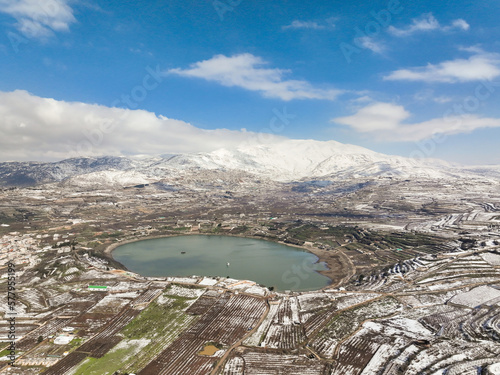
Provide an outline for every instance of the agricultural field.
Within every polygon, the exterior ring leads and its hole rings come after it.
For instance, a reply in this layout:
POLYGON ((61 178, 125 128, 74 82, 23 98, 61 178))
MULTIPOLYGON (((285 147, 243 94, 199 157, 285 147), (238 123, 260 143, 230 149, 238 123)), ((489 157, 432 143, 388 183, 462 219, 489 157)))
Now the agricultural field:
POLYGON ((225 349, 248 336, 249 332, 256 328, 266 311, 266 306, 265 302, 257 298, 241 295, 230 295, 226 293, 217 298, 216 302, 188 329, 157 357, 138 373, 144 375, 152 374, 159 375, 190 373, 191 374, 209 374, 213 366, 224 353, 225 349), (207 343, 212 343, 222 349, 210 356, 200 354, 207 343))
MULTIPOLYGON (((124 338, 107 353, 98 359, 90 357, 85 361, 74 371, 74 375, 100 374, 104 371, 111 373, 118 371, 131 373, 136 372, 142 368, 163 350, 174 341, 174 339, 194 321, 195 317, 184 312, 196 299, 196 295, 204 292, 200 289, 198 293, 193 293, 189 290, 183 293, 184 288, 173 286, 161 294, 155 293, 157 298, 132 321, 122 328, 118 334, 124 338), (189 295, 184 297, 177 294, 189 295)), ((136 299, 136 303, 143 303, 144 298, 136 299)), ((152 291, 161 292, 161 289, 152 289, 152 291)))
POLYGON ((328 374, 329 365, 321 362, 314 358, 309 358, 306 354, 296 355, 290 355, 275 353, 269 353, 260 351, 244 350, 243 353, 236 354, 228 360, 219 375, 242 375, 246 374, 251 375, 272 374, 279 373, 286 374, 321 375, 328 374))
MULTIPOLYGON (((0 227, 4 250, 20 243, 18 273, 16 367, 8 366, 6 333, 0 340, 0 374, 40 375, 169 375, 240 375, 295 374, 318 375, 399 375, 485 374, 500 361, 500 245, 499 218, 500 202, 497 186, 482 186, 478 181, 446 186, 434 194, 439 182, 380 181, 344 192, 339 186, 311 187, 302 182, 281 187, 261 182, 253 186, 259 194, 248 194, 243 186, 250 181, 245 176, 216 192, 203 191, 210 206, 198 202, 200 185, 193 185, 193 189, 160 191, 152 186, 132 187, 115 192, 104 191, 78 192, 54 210, 45 197, 32 199, 26 211, 1 209, 6 205, 23 202, 19 194, 42 194, 36 190, 1 192, 0 211, 7 227, 0 227), (241 235, 290 244, 311 252, 331 268, 324 271, 333 282, 320 290, 279 292, 255 282, 211 275, 144 277, 123 268, 105 250, 124 241, 181 233, 241 235), (41 219, 27 223, 23 215, 41 219), (478 183, 485 191, 472 190, 478 183)), ((1 314, 8 316, 5 272, 0 280, 1 314)), ((7 322, 0 325, 7 332, 7 322)))
POLYGON ((340 343, 356 332, 361 327, 364 322, 373 319, 385 317, 395 314, 402 306, 393 298, 382 298, 382 299, 367 303, 335 314, 326 325, 310 343, 311 348, 320 356, 324 358, 333 358, 337 347, 340 343))

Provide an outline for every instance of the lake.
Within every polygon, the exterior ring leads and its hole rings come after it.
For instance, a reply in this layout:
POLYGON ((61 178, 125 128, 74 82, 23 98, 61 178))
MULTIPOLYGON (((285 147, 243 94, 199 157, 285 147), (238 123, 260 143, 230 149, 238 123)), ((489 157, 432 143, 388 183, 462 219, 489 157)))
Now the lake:
POLYGON ((331 280, 315 271, 326 269, 326 265, 322 263, 317 263, 318 259, 315 255, 297 248, 263 240, 238 237, 203 235, 186 235, 180 236, 142 240, 122 245, 116 248, 112 254, 114 258, 125 266, 131 271, 144 276, 221 276, 255 281, 259 284, 274 288, 281 291, 287 290, 300 291, 315 290, 327 286, 331 280))

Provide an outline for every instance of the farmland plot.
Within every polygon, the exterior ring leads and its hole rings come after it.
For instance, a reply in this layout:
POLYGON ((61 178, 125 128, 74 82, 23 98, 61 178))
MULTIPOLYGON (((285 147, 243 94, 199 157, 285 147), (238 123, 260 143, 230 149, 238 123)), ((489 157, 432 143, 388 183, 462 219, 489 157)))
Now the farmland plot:
POLYGON ((375 341, 367 335, 356 335, 342 344, 339 350, 334 357, 336 361, 333 367, 331 374, 354 375, 358 375, 370 361, 380 347, 379 343, 375 341))
POLYGON ((54 335, 57 331, 69 324, 71 320, 70 318, 54 318, 46 323, 40 327, 35 329, 18 341, 17 346, 18 350, 25 351, 29 350, 38 344, 38 339, 40 336, 44 339, 47 339, 50 335, 54 335))
MULTIPOLYGON (((118 332, 130 322, 139 314, 139 310, 133 309, 127 306, 119 313, 112 318, 101 331, 82 345, 75 351, 71 353, 46 371, 46 374, 50 375, 63 374, 62 370, 67 371, 77 365, 84 358, 88 356, 95 358, 101 358, 122 340, 122 336, 118 335, 118 332)), ((138 299, 143 296, 139 296, 138 299)), ((148 293, 149 291, 144 292, 148 293)))
POLYGON ((87 311, 93 306, 95 305, 100 298, 104 297, 104 295, 100 295, 99 298, 92 298, 84 299, 82 298, 78 299, 74 299, 70 302, 66 304, 59 310, 58 309, 58 314, 64 316, 79 316, 82 312, 87 311))
POLYGON ((102 314, 116 314, 120 312, 123 308, 131 302, 131 298, 123 298, 122 297, 111 294, 105 296, 105 297, 89 310, 89 313, 102 314))
POLYGON ((243 375, 286 374, 315 375, 322 375, 326 374, 327 365, 315 359, 311 359, 304 355, 286 355, 275 353, 268 353, 257 351, 245 351, 245 353, 236 356, 230 359, 226 364, 222 373, 224 375, 243 375), (242 371, 240 368, 244 366, 242 371))
POLYGON ((73 322, 72 321, 72 326, 80 330, 82 336, 92 336, 92 334, 98 331, 114 318, 114 314, 97 314, 85 312, 83 314, 75 318, 73 322))
POLYGON ((149 303, 156 298, 162 293, 163 289, 161 288, 153 288, 149 289, 134 300, 134 306, 145 304, 149 303))
POLYGON ((184 337, 184 334, 181 338, 177 339, 174 343, 157 358, 151 362, 142 370, 137 374, 142 375, 182 375, 187 374, 194 375, 209 374, 212 368, 213 363, 216 358, 207 356, 201 356, 197 354, 202 351, 206 342, 205 340, 192 337, 184 337))
POLYGON ((378 321, 371 321, 364 324, 363 327, 371 331, 377 335, 383 335, 389 337, 396 337, 399 339, 416 340, 427 339, 431 339, 433 335, 431 331, 424 327, 422 324, 415 320, 398 316, 395 317, 378 321))
POLYGON ((300 324, 300 320, 298 313, 297 299, 292 297, 293 298, 286 298, 282 300, 263 341, 262 346, 271 348, 292 349, 305 339, 303 328, 300 324))
POLYGON ((217 297, 207 296, 208 295, 203 295, 193 303, 186 311, 188 313, 194 315, 201 315, 203 314, 216 304, 217 300, 217 297))
POLYGON ((218 322, 214 323, 203 332, 203 334, 208 334, 211 338, 213 334, 215 340, 222 343, 227 344, 234 342, 238 339, 242 338, 245 334, 256 326, 256 324, 266 311, 266 304, 263 300, 248 296, 241 296, 231 298, 220 315, 217 318, 218 322), (221 332, 221 327, 224 327, 225 332, 221 332))
POLYGON ((498 267, 500 266, 500 254, 491 252, 487 252, 481 254, 482 259, 490 264, 490 265, 498 267))
POLYGON ((366 320, 379 318, 391 315, 398 311, 400 307, 399 303, 392 298, 386 298, 384 299, 375 301, 340 312, 333 316, 328 325, 320 331, 316 338, 312 340, 310 344, 319 355, 330 359, 333 355, 334 349, 341 340, 354 332, 366 320))
POLYGON ((306 337, 309 337, 324 324, 332 318, 336 314, 336 309, 332 308, 328 308, 321 311, 311 316, 304 324, 304 329, 306 337))
POLYGON ((198 299, 201 295, 203 295, 206 289, 202 288, 190 288, 177 285, 174 284, 165 290, 165 294, 168 295, 178 296, 188 298, 186 299, 194 300, 198 299))
POLYGON ((159 298, 150 304, 137 318, 124 328, 121 332, 128 340, 146 340, 150 342, 141 350, 141 355, 134 358, 126 357, 123 358, 123 364, 119 369, 132 373, 134 373, 145 367, 149 362, 155 358, 174 342, 176 338, 196 321, 198 317, 187 314, 186 310, 191 300, 185 297, 162 296, 159 298), (168 298, 171 303, 160 303, 161 297, 168 298))
POLYGON ((239 356, 235 356, 228 361, 227 362, 224 368, 223 373, 222 375, 244 375, 245 363, 243 358, 239 356))
POLYGON ((54 365, 49 368, 49 369, 42 374, 47 375, 64 375, 69 372, 84 359, 87 357, 87 353, 77 352, 72 352, 54 365))
POLYGON ((153 288, 146 291, 134 300, 133 305, 142 305, 157 297, 156 301, 151 302, 138 316, 117 333, 125 338, 110 351, 100 358, 90 358, 81 364, 73 374, 80 375, 101 374, 102 369, 106 369, 111 373, 118 371, 135 372, 145 366, 174 341, 176 337, 194 321, 195 317, 190 316, 185 313, 191 299, 170 295, 173 291, 169 290, 159 297, 163 290, 159 288, 153 288), (140 350, 142 354, 139 356, 133 355, 140 350), (160 298, 164 300, 160 304, 160 298))
POLYGON ((336 306, 337 310, 342 310, 361 303, 378 298, 381 294, 373 293, 353 293, 348 295, 344 295, 339 293, 340 294, 335 294, 337 298, 336 299, 336 306))
POLYGON ((461 305, 472 308, 484 304, 496 304, 497 300, 500 304, 500 290, 493 288, 489 286, 480 286, 473 289, 468 292, 461 293, 453 297, 449 302, 459 305, 461 305))
MULTIPOLYGON (((33 323, 28 321, 17 321, 16 324, 16 336, 20 338, 20 340, 25 336, 31 332, 39 327, 39 325, 33 323)), ((5 319, 0 325, 0 347, 9 345, 7 343, 8 339, 9 325, 5 319)))
POLYGON ((462 291, 459 289, 455 290, 446 292, 436 293, 420 294, 406 295, 406 294, 400 298, 415 307, 426 307, 445 304, 447 301, 462 291), (413 300, 415 302, 409 302, 413 300))
POLYGON ((308 293, 302 294, 297 297, 300 308, 300 313, 317 310, 331 305, 334 298, 334 294, 330 293, 321 293, 315 292, 317 293, 308 293))
POLYGON ((37 289, 25 289, 25 290, 18 292, 18 299, 29 305, 29 311, 42 311, 48 309, 47 302, 43 293, 37 289))
POLYGON ((399 317, 367 322, 363 324, 362 329, 341 344, 333 357, 336 361, 333 374, 355 375, 360 374, 373 374, 378 373, 395 353, 397 348, 404 348, 415 340, 426 339, 432 339, 432 334, 419 323, 414 320, 399 317))
POLYGON ((440 370, 442 372, 447 369, 450 369, 456 365, 465 362, 470 362, 479 359, 494 357, 500 355, 500 348, 496 345, 492 344, 480 346, 474 343, 468 343, 461 341, 452 340, 439 342, 434 345, 430 348, 421 350, 412 357, 404 373, 406 375, 432 374, 440 370))
POLYGON ((286 325, 276 324, 272 324, 268 331, 267 335, 262 344, 262 346, 270 348, 289 349, 293 349, 301 342, 306 338, 303 332, 303 328, 299 325, 288 324, 286 325))
POLYGON ((76 368, 71 371, 71 375, 99 375, 103 373, 109 373, 111 374, 122 369, 136 357, 139 352, 151 341, 149 340, 134 340, 124 339, 107 353, 99 359, 88 357, 76 368))
POLYGON ((500 339, 500 329, 499 318, 500 308, 496 306, 492 307, 486 307, 474 310, 472 314, 468 315, 465 320, 461 323, 460 330, 466 340, 471 341, 490 340, 496 341, 500 339))
POLYGON ((94 336, 77 349, 80 352, 86 353, 90 356, 96 358, 102 357, 106 353, 121 340, 121 337, 116 335, 122 328, 138 315, 139 311, 128 308, 125 308, 122 312, 113 318, 98 334, 94 336))
POLYGON ((228 345, 243 337, 245 333, 254 328, 256 324, 266 310, 266 305, 264 301, 260 299, 243 295, 234 295, 229 298, 225 297, 221 299, 222 304, 216 304, 200 319, 201 320, 186 332, 190 334, 200 337, 206 338, 207 341, 213 341, 228 345))
POLYGON ((264 321, 260 325, 256 331, 243 342, 244 345, 251 346, 259 346, 263 337, 267 332, 274 319, 274 317, 277 312, 279 308, 279 304, 271 304, 269 311, 264 321))
POLYGON ((263 300, 245 295, 224 295, 220 296, 212 306, 198 320, 155 359, 139 372, 140 375, 161 375, 180 374, 200 375, 210 373, 212 366, 218 357, 223 355, 224 351, 220 350, 212 356, 199 355, 207 342, 213 342, 229 346, 242 339, 248 331, 254 327, 266 310, 266 305, 263 300))

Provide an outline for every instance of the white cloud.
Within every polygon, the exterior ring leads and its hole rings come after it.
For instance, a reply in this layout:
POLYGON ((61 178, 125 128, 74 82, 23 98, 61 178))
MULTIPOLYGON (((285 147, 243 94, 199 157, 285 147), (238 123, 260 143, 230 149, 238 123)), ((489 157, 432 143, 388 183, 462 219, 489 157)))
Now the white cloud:
POLYGON ((385 80, 397 80, 418 81, 451 83, 484 80, 492 80, 500 75, 500 55, 495 53, 479 53, 466 59, 457 59, 442 62, 436 65, 430 64, 424 67, 416 67, 408 69, 397 70, 384 77, 385 80))
POLYGON ((445 31, 452 30, 450 29, 456 28, 461 29, 465 31, 469 30, 470 26, 465 20, 461 19, 457 19, 452 22, 451 26, 445 27, 445 31))
POLYGON ((351 116, 335 118, 332 122, 343 125, 349 126, 358 132, 372 135, 377 139, 381 141, 417 141, 430 138, 437 134, 441 134, 450 135, 464 133, 469 133, 477 129, 500 127, 500 119, 494 118, 482 118, 473 114, 458 116, 459 115, 446 116, 418 123, 403 123, 412 116, 403 106, 387 103, 378 102, 369 105, 358 110, 355 114, 351 116))
POLYGON ((265 68, 266 62, 261 58, 248 53, 228 57, 224 55, 216 55, 210 59, 194 63, 187 69, 178 68, 169 70, 166 74, 174 74, 186 77, 194 77, 216 82, 224 86, 231 87, 239 87, 244 89, 261 93, 264 97, 271 98, 278 98, 287 101, 295 99, 320 99, 333 100, 343 91, 335 89, 326 89, 316 88, 307 81, 299 80, 285 80, 283 76, 291 71, 274 68, 265 68))
POLYGON ((470 52, 468 53, 475 54, 486 54, 485 50, 479 44, 477 45, 470 46, 464 47, 466 46, 460 46, 458 49, 461 51, 470 52))
POLYGON ((45 39, 53 35, 55 31, 68 31, 70 24, 76 21, 73 14, 73 10, 68 4, 70 0, 0 0, 0 11, 14 17, 17 21, 16 26, 18 30, 26 36, 32 38, 45 39))
POLYGON ((389 103, 378 102, 362 108, 354 115, 346 117, 340 117, 333 120, 340 124, 349 126, 359 132, 364 133, 376 132, 384 130, 394 130, 402 120, 403 121, 411 115, 401 106, 397 106, 389 103))
POLYGON ((422 101, 433 101, 440 104, 447 103, 453 100, 451 99, 453 98, 446 96, 436 96, 434 90, 430 89, 425 89, 418 92, 413 96, 415 100, 422 101))
POLYGON ((282 30, 286 30, 293 29, 291 30, 302 29, 320 30, 331 29, 335 29, 335 23, 338 18, 334 17, 330 17, 319 23, 315 21, 308 21, 296 20, 292 21, 292 23, 288 25, 282 26, 282 30))
POLYGON ((449 26, 441 26, 437 19, 431 13, 427 13, 418 18, 413 19, 411 24, 404 28, 398 28, 391 26, 387 29, 390 33, 396 36, 401 37, 409 36, 419 32, 440 31, 448 32, 453 30, 458 29, 466 31, 470 28, 469 24, 465 20, 461 19, 457 19, 452 22, 449 26))
POLYGON ((357 38, 356 40, 362 47, 370 50, 375 53, 380 54, 384 53, 386 49, 386 47, 379 41, 377 41, 373 38, 368 36, 364 36, 364 37, 357 38))
POLYGON ((442 104, 451 102, 452 100, 452 98, 447 96, 436 96, 438 97, 433 97, 432 99, 434 102, 442 104))
POLYGON ((312 21, 306 21, 294 20, 290 25, 282 26, 283 31, 284 30, 291 29, 325 29, 325 26, 321 25, 316 22, 312 21))
POLYGON ((352 103, 367 103, 375 101, 368 95, 364 95, 357 98, 351 100, 352 103))
POLYGON ((18 90, 13 92, 0 92, 0 160, 58 160, 71 157, 109 155, 126 155, 205 152, 225 147, 232 147, 242 143, 263 142, 271 142, 282 138, 268 134, 264 137, 256 133, 245 131, 235 131, 224 129, 206 130, 197 128, 185 122, 164 117, 142 110, 131 110, 77 102, 68 102, 35 96, 25 91, 18 90))

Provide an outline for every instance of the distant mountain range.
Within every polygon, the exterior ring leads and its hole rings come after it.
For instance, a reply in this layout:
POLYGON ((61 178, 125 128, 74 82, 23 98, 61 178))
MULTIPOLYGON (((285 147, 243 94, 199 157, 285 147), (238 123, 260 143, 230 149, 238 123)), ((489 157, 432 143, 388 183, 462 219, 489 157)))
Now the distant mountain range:
POLYGON ((442 179, 469 178, 486 178, 500 181, 500 166, 464 167, 433 159, 421 160, 382 154, 357 146, 344 144, 334 141, 294 140, 285 140, 273 144, 251 145, 244 145, 234 149, 221 149, 207 153, 168 155, 153 157, 116 157, 110 156, 91 158, 74 158, 56 162, 8 162, 0 163, 0 186, 6 187, 19 186, 34 186, 42 184, 62 182, 66 184, 81 186, 100 185, 125 186, 150 183, 186 175, 201 174, 205 171, 221 171, 227 173, 245 173, 260 178, 283 182, 317 179, 327 180, 366 179, 380 177, 442 179))

